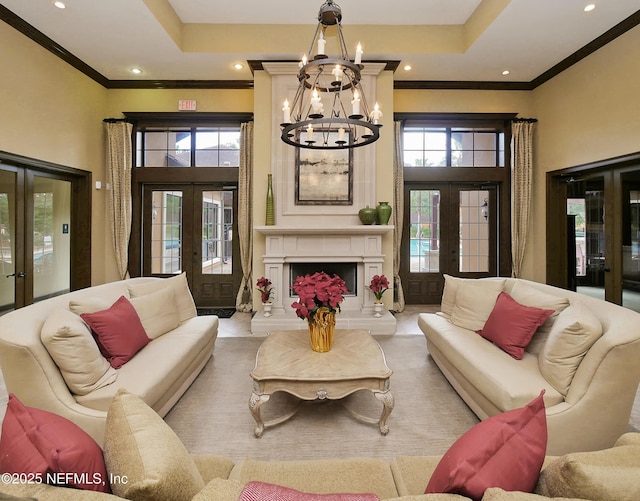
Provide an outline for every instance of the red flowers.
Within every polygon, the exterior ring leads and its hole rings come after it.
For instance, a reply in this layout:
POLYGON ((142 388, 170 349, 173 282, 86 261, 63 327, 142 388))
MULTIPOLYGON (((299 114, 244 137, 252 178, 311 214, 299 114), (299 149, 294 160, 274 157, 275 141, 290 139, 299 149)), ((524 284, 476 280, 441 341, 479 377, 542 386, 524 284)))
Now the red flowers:
POLYGON ((261 293, 261 299, 262 303, 267 303, 269 302, 272 290, 271 289, 272 282, 268 278, 262 277, 258 279, 256 284, 257 288, 261 293))
POLYGON ((345 282, 337 275, 330 276, 324 272, 317 272, 312 275, 298 276, 292 286, 292 288, 299 297, 299 301, 294 302, 291 306, 296 310, 296 315, 300 318, 312 321, 314 315, 318 308, 322 307, 326 307, 333 312, 340 311, 340 304, 344 299, 344 294, 349 294, 345 282))
POLYGON ((372 277, 372 279, 369 288, 374 294, 377 300, 381 301, 384 293, 389 287, 389 283, 387 278, 383 275, 376 275, 372 277))

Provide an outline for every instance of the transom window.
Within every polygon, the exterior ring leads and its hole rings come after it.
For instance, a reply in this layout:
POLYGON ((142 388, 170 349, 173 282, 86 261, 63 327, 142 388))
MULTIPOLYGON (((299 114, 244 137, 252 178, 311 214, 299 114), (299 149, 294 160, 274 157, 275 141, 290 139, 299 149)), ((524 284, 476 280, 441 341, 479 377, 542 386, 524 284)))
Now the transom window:
POLYGON ((403 154, 405 167, 504 167, 505 162, 504 147, 504 133, 499 130, 488 128, 436 127, 405 126, 403 134, 404 149, 403 154))
POLYGON ((148 128, 137 131, 136 152, 136 167, 238 167, 240 160, 240 128, 235 126, 228 127, 201 127, 185 128, 177 127, 155 128, 148 128))

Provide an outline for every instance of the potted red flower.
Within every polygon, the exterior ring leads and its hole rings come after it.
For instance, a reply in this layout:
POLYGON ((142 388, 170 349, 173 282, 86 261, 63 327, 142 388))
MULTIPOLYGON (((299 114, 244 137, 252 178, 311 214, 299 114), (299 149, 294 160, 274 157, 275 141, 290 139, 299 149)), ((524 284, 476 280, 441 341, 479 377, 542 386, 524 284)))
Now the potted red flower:
POLYGON ((375 296, 377 301, 375 302, 381 302, 384 293, 388 290, 389 286, 389 282, 385 275, 374 275, 371 280, 369 288, 375 296))
POLYGON ((261 293, 261 299, 263 306, 264 314, 265 318, 271 316, 271 300, 272 286, 271 288, 272 283, 267 277, 262 277, 257 280, 256 286, 258 291, 261 293))
POLYGON ((298 301, 293 302, 291 306, 295 309, 296 314, 299 318, 307 320, 310 334, 312 349, 322 352, 329 351, 333 341, 335 322, 335 314, 340 311, 340 304, 344 299, 344 295, 349 293, 345 282, 337 275, 329 276, 326 272, 317 272, 311 275, 297 276, 292 287, 293 291, 299 296, 298 301))

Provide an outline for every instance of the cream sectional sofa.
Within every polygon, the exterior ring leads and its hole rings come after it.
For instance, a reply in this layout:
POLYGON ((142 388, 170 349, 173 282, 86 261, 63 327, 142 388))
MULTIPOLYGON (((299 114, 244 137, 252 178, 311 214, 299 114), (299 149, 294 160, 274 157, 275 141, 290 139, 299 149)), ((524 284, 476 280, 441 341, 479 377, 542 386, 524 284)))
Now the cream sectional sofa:
POLYGON ((102 445, 107 411, 113 397, 121 387, 139 396, 162 417, 167 413, 194 380, 212 355, 218 331, 218 316, 198 316, 184 274, 166 279, 147 277, 133 278, 74 291, 15 310, 0 317, 0 363, 8 391, 15 394, 25 405, 53 412, 74 422, 102 445), (151 340, 133 358, 116 370, 96 350, 96 346, 89 346, 90 335, 77 313, 94 311, 110 307, 121 295, 130 298, 151 340))
POLYGON ((429 354, 461 397, 480 419, 523 406, 544 391, 549 437, 548 454, 558 455, 576 451, 592 451, 611 447, 622 434, 628 431, 628 423, 640 379, 640 314, 617 305, 570 291, 543 284, 514 278, 462 279, 447 276, 440 313, 418 315, 418 323, 426 338, 429 354), (521 304, 555 311, 537 330, 520 361, 474 331, 487 320, 501 290, 521 304))
MULTIPOLYGON (((156 413, 137 397, 125 391, 119 391, 114 398, 107 417, 104 450, 105 465, 111 482, 112 494, 84 491, 33 482, 13 482, 5 475, 1 476, 0 493, 50 500, 104 500, 129 499, 156 501, 238 501, 245 486, 252 482, 264 482, 307 493, 323 494, 338 493, 372 493, 382 500, 407 501, 469 501, 467 497, 457 494, 424 494, 425 489, 441 460, 442 456, 398 456, 389 462, 374 458, 326 459, 302 461, 259 461, 248 459, 235 463, 226 457, 190 455, 172 431, 156 413)), ((534 493, 508 492, 494 486, 484 490, 481 501, 538 501, 550 498, 608 501, 635 500, 640 498, 640 433, 627 433, 619 439, 612 449, 557 457, 546 456, 541 468, 533 473, 534 493)), ((271 497, 267 499, 311 499, 302 495, 291 497, 271 497)), ((478 472, 485 485, 492 483, 483 472, 478 472)), ((489 455, 487 464, 493 460, 489 455)))

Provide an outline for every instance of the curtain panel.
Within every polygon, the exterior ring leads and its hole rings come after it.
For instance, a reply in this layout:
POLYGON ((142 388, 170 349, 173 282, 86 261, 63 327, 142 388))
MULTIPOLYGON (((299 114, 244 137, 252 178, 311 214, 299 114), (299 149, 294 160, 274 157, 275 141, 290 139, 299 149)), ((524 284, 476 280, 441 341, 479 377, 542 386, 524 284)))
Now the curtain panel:
POLYGON ((253 161, 253 122, 241 123, 240 159, 238 197, 238 235, 240 251, 240 257, 242 272, 242 279, 236 300, 236 310, 242 312, 252 312, 252 292, 253 224, 252 218, 253 210, 253 185, 252 181, 253 161))
POLYGON ((106 153, 107 175, 111 188, 108 192, 108 215, 118 273, 121 279, 126 278, 128 273, 128 249, 131 230, 132 203, 131 196, 132 142, 131 143, 132 124, 127 122, 106 122, 107 134, 107 144, 106 153))
POLYGON ((400 275, 401 246, 402 242, 404 202, 404 170, 403 159, 402 122, 394 122, 394 132, 395 136, 394 147, 394 209, 393 213, 394 235, 393 268, 394 296, 393 311, 402 312, 405 307, 405 300, 400 275))
POLYGON ((533 168, 533 135, 536 119, 517 119, 512 122, 512 255, 512 276, 518 278, 521 274, 525 254, 529 228, 532 194, 533 168))

